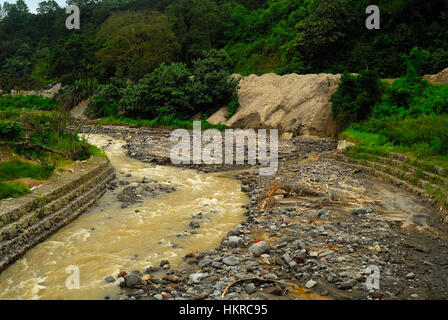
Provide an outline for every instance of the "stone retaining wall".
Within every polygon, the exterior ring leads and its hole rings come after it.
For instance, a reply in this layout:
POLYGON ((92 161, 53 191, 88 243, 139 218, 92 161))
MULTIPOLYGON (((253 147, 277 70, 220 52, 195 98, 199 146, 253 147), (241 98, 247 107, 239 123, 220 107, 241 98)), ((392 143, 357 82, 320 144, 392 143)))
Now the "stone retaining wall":
POLYGON ((16 199, 0 201, 0 272, 23 255, 26 251, 47 238, 52 234, 75 219, 99 199, 107 189, 108 185, 115 177, 115 172, 109 161, 104 158, 92 158, 87 161, 85 168, 80 172, 62 174, 55 183, 45 184, 37 189, 32 193, 16 199))
POLYGON ((424 202, 437 207, 442 222, 448 225, 448 208, 431 194, 426 189, 430 187, 437 187, 438 184, 441 185, 446 183, 446 178, 427 171, 422 171, 423 178, 419 179, 412 179, 412 173, 414 172, 419 168, 411 165, 406 173, 402 168, 401 161, 398 165, 394 159, 399 159, 396 154, 390 154, 389 165, 385 165, 381 157, 369 160, 371 161, 357 159, 349 157, 341 153, 336 153, 334 159, 336 161, 347 163, 353 167, 361 170, 373 176, 383 179, 383 180, 396 185, 421 197, 424 202))

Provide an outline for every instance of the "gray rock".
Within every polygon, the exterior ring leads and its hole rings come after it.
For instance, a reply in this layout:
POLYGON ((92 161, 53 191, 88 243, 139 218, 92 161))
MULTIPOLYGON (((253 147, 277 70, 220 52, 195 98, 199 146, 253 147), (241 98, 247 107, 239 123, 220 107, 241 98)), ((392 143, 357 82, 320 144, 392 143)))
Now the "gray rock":
POLYGON ((240 230, 243 228, 241 224, 240 224, 235 227, 236 228, 231 229, 228 233, 229 236, 239 236, 240 234, 240 230))
POLYGON ((215 284, 213 288, 217 290, 221 294, 222 291, 224 291, 227 285, 228 284, 224 281, 221 280, 219 281, 215 284))
POLYGON ((365 208, 360 207, 355 209, 354 209, 352 213, 355 215, 363 215, 367 214, 367 209, 365 208))
POLYGON ((288 265, 292 260, 288 253, 286 253, 282 255, 282 258, 288 265))
POLYGON ((210 265, 211 265, 212 261, 211 259, 206 257, 207 258, 202 259, 198 264, 199 267, 202 268, 206 267, 210 265))
POLYGON ((413 279, 415 277, 414 273, 411 272, 411 273, 406 274, 406 278, 409 279, 413 279))
POLYGON ((257 290, 256 286, 252 283, 250 283, 244 286, 245 291, 249 294, 251 294, 257 291, 257 290))
POLYGON ((124 277, 126 287, 133 287, 141 283, 141 279, 143 276, 143 274, 139 271, 132 271, 132 272, 124 277))
POLYGON ((310 289, 317 285, 317 282, 313 280, 309 280, 309 282, 308 280, 305 286, 306 286, 306 288, 310 289))
POLYGON ((109 283, 112 283, 116 281, 116 279, 112 276, 106 276, 108 277, 104 278, 105 281, 109 283))
POLYGON ((240 263, 240 259, 235 257, 236 256, 230 255, 223 258, 222 262, 227 265, 232 266, 238 265, 240 263))
POLYGON ((161 294, 158 294, 154 295, 154 299, 155 298, 158 300, 163 300, 163 296, 161 294))
POLYGON ((189 281, 192 283, 196 283, 194 284, 200 283, 201 279, 208 276, 208 274, 206 273, 200 273, 200 272, 198 273, 190 274, 189 277, 189 281))
POLYGON ((334 251, 332 250, 328 250, 326 251, 325 251, 320 254, 319 253, 319 257, 324 257, 334 254, 334 251))
POLYGON ((254 244, 249 247, 249 251, 255 256, 259 256, 264 253, 269 252, 270 248, 270 245, 265 241, 261 241, 259 242, 254 244))
POLYGON ((350 279, 346 281, 340 283, 338 287, 341 289, 345 290, 350 289, 356 284, 356 280, 352 279, 350 279))
POLYGON ((235 236, 229 236, 229 246, 233 246, 242 247, 244 246, 244 241, 241 237, 235 236))

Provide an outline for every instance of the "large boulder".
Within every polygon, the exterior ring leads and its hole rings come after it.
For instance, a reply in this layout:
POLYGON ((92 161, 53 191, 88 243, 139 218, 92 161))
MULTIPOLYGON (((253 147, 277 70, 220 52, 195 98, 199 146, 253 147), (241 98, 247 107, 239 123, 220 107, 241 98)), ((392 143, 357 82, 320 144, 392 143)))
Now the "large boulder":
POLYGON ((281 133, 290 132, 296 135, 335 137, 337 133, 336 123, 331 114, 331 104, 328 100, 337 89, 341 75, 323 74, 311 74, 305 75, 291 74, 280 76, 272 73, 259 76, 251 75, 240 80, 238 92, 240 106, 237 112, 228 120, 224 120, 223 114, 226 109, 221 109, 207 120, 212 123, 221 123, 236 128, 277 128, 281 133))

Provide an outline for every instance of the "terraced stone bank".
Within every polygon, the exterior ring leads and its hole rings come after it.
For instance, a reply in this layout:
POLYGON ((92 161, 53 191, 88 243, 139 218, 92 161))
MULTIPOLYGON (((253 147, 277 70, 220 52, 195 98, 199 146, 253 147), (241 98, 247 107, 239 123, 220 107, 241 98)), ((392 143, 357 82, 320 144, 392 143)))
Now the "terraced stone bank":
POLYGON ((75 219, 94 203, 107 189, 109 182, 115 178, 114 169, 106 158, 93 158, 85 163, 84 169, 78 172, 62 174, 55 183, 45 184, 36 189, 33 193, 17 199, 4 200, 0 201, 0 220, 2 224, 0 228, 0 271, 4 270, 8 265, 16 261, 28 250, 46 239, 52 234, 75 219))
POLYGON ((356 150, 349 148, 343 153, 336 153, 334 158, 339 161, 351 164, 352 166, 403 188, 416 194, 429 204, 437 206, 442 222, 448 224, 448 171, 441 167, 434 165, 429 165, 417 159, 409 157, 405 155, 396 153, 380 154, 375 154, 366 149, 358 148, 356 150))

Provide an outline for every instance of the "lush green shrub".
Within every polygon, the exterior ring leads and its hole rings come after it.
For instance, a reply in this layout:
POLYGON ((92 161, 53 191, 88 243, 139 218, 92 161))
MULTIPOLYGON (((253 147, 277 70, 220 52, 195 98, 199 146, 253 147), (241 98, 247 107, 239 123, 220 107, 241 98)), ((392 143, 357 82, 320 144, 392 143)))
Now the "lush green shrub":
POLYGON ((1 121, 0 119, 0 140, 8 141, 11 140, 16 140, 20 138, 22 134, 22 124, 16 121, 1 121))
POLYGON ((30 178, 40 180, 47 179, 53 172, 54 167, 50 166, 42 165, 26 162, 19 160, 13 160, 9 161, 0 163, 0 181, 4 181, 13 180, 21 178, 30 178))
POLYGON ((420 115, 441 114, 448 113, 448 85, 433 85, 426 82, 420 77, 406 76, 395 81, 387 87, 380 103, 374 108, 372 115, 375 118, 387 117, 399 115, 404 116, 419 117, 420 115))
POLYGON ((31 190, 25 184, 18 182, 12 182, 4 183, 0 182, 0 199, 2 199, 12 197, 16 197, 20 196, 24 194, 31 193, 31 190))
POLYGON ((373 134, 374 136, 366 135, 367 139, 361 138, 362 142, 378 146, 382 146, 386 145, 403 147, 419 155, 430 156, 440 155, 444 156, 448 156, 448 115, 438 115, 432 114, 430 115, 422 115, 416 118, 399 116, 395 116, 379 118, 371 118, 363 124, 352 125, 351 130, 373 134), (374 141, 371 137, 375 137, 374 141))
POLYGON ((239 103, 238 96, 239 95, 235 95, 231 101, 229 102, 228 107, 228 113, 226 117, 228 119, 230 119, 237 111, 240 105, 239 103))
POLYGON ((220 51, 212 50, 204 53, 203 59, 197 59, 193 61, 192 77, 191 86, 192 90, 191 95, 192 100, 191 102, 194 108, 194 113, 201 112, 211 114, 218 110, 221 107, 230 102, 232 98, 236 95, 236 90, 238 81, 231 77, 230 70, 232 63, 230 58, 225 51, 220 51))
POLYGON ((330 100, 332 103, 332 114, 338 123, 340 129, 345 129, 352 122, 365 120, 370 114, 372 109, 381 99, 383 88, 377 73, 373 71, 367 70, 358 75, 352 75, 346 72, 342 75, 338 89, 333 95, 330 100))
POLYGON ((190 73, 185 64, 181 63, 174 63, 170 64, 162 64, 152 72, 144 76, 137 84, 133 84, 124 89, 123 97, 120 102, 121 108, 125 115, 131 117, 139 117, 147 119, 152 119, 162 115, 175 114, 182 118, 184 118, 193 113, 193 107, 191 103, 192 87, 190 73))
POLYGON ((108 84, 99 86, 96 93, 90 98, 89 103, 85 111, 86 115, 91 118, 100 118, 100 117, 117 115, 119 111, 119 102, 122 97, 124 88, 126 88, 126 81, 122 79, 116 78, 111 78, 108 84))
POLYGON ((90 101, 87 112, 92 117, 99 117, 121 115, 132 118, 154 119, 168 116, 182 120, 188 119, 196 113, 211 114, 231 101, 236 95, 237 81, 230 76, 230 70, 232 62, 227 54, 223 51, 212 50, 204 53, 204 57, 193 61, 191 70, 183 63, 162 64, 152 72, 147 74, 137 83, 126 85, 123 80, 112 79, 111 83, 100 87, 97 93, 90 101))
POLYGON ((56 104, 52 99, 36 95, 5 95, 0 97, 0 110, 5 109, 20 109, 24 108, 26 109, 49 110, 53 110, 56 104))

